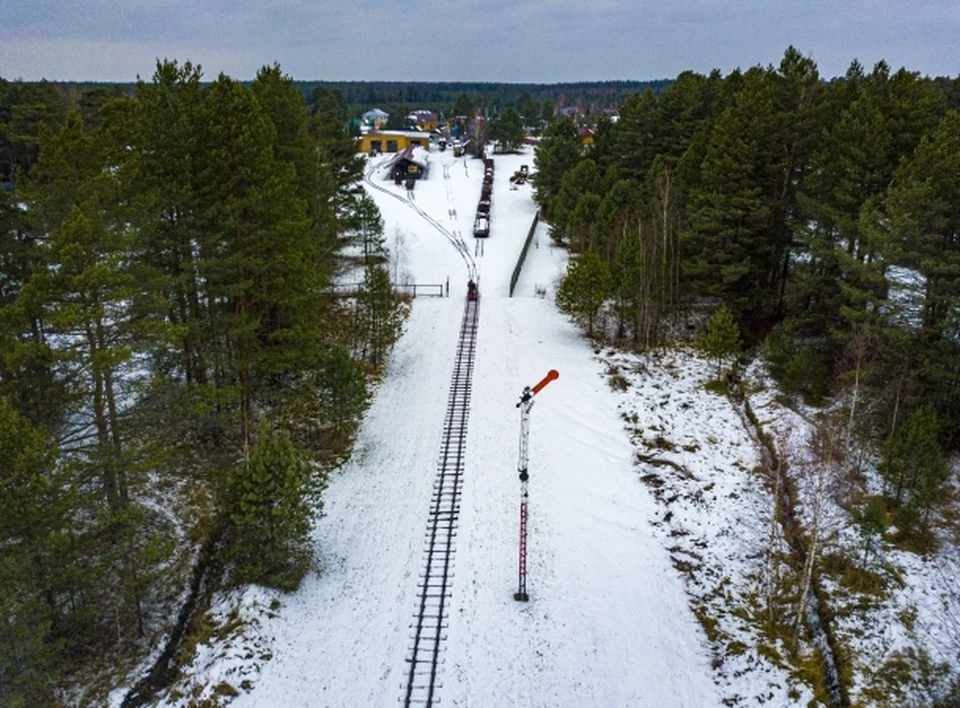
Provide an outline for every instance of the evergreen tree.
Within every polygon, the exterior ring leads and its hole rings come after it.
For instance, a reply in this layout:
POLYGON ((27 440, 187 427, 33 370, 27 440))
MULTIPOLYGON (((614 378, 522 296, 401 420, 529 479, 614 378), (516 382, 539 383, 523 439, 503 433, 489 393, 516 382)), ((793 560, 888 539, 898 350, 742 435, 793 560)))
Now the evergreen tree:
POLYGON ((43 434, 17 413, 4 397, 0 396, 0 545, 4 550, 0 557, 0 703, 12 706, 55 705, 53 690, 63 647, 62 638, 57 637, 54 624, 58 619, 56 581, 65 560, 60 551, 64 535, 69 531, 70 483, 56 471, 55 451, 43 434))
MULTIPOLYGON (((534 159, 536 170, 530 178, 535 187, 534 199, 541 209, 546 211, 552 207, 553 197, 559 193, 564 175, 580 162, 582 153, 579 137, 576 126, 571 120, 564 118, 548 126, 536 151, 534 159)), ((551 213, 547 212, 545 216, 552 219, 551 213)))
POLYGON ((474 103, 466 93, 460 93, 458 96, 451 109, 451 115, 456 118, 464 118, 468 120, 472 119, 474 113, 476 109, 474 103))
MULTIPOLYGON (((617 317, 617 336, 623 336, 628 321, 632 326, 634 341, 638 342, 640 337, 639 326, 640 311, 644 296, 643 287, 643 260, 639 240, 630 234, 620 239, 611 268, 611 284, 615 310, 617 317)), ((625 231, 630 227, 624 226, 625 231)))
POLYGON ((387 271, 383 266, 372 264, 367 266, 364 272, 364 279, 357 297, 357 332, 360 339, 360 356, 375 367, 382 365, 387 353, 400 336, 404 314, 402 303, 391 285, 387 271))
POLYGON ((585 193, 580 196, 573 211, 570 213, 567 228, 568 237, 575 251, 581 252, 589 248, 597 249, 599 245, 595 229, 596 217, 602 202, 601 197, 594 193, 585 193))
POLYGON ((260 69, 251 87, 261 108, 274 126, 274 155, 283 162, 292 165, 296 173, 295 181, 298 197, 307 202, 320 188, 319 166, 315 154, 315 145, 309 133, 310 116, 300 91, 294 86, 292 78, 282 73, 278 63, 269 67, 265 66, 260 69))
POLYGON ((516 107, 522 117, 523 125, 535 128, 539 128, 542 117, 542 108, 540 103, 532 98, 528 92, 524 92, 518 100, 516 107))
POLYGON ((957 337, 960 327, 956 313, 960 300, 960 213, 956 207, 960 202, 960 111, 951 111, 932 132, 921 141, 911 160, 903 162, 896 172, 886 203, 893 233, 899 236, 897 251, 902 262, 922 274, 923 289, 921 327, 917 334, 921 361, 917 374, 923 390, 924 399, 935 405, 942 420, 950 422, 945 434, 952 442, 960 438, 960 384, 960 347, 957 337))
POLYGON ((39 156, 42 126, 51 131, 59 130, 63 125, 67 111, 67 103, 52 84, 45 80, 38 82, 18 82, 7 85, 10 98, 8 115, 0 118, 0 123, 4 123, 4 130, 0 131, 0 147, 6 148, 1 152, 6 159, 5 176, 15 180, 18 169, 24 174, 29 174, 39 156))
POLYGON ((504 110, 501 114, 491 121, 489 135, 490 139, 497 142, 497 150, 502 153, 514 152, 521 147, 525 136, 522 117, 515 108, 510 107, 504 110))
POLYGON ((615 139, 618 172, 623 178, 642 181, 656 155, 656 137, 661 133, 657 108, 657 96, 648 88, 645 92, 628 97, 621 108, 615 139))
POLYGON ((738 93, 734 102, 714 123, 701 173, 700 182, 690 196, 689 227, 684 235, 684 272, 698 293, 723 298, 736 311, 749 319, 770 311, 772 296, 772 276, 781 260, 771 230, 771 207, 767 194, 764 154, 775 126, 772 101, 761 70, 750 70, 745 77, 743 90, 738 93))
MULTIPOLYGON (((311 148, 316 165, 319 170, 318 182, 313 193, 306 196, 312 229, 325 251, 335 252, 338 247, 337 237, 357 226, 351 217, 358 203, 365 194, 361 184, 364 162, 357 154, 356 142, 343 126, 346 109, 338 92, 332 92, 321 102, 315 102, 308 129, 313 142, 311 148)), ((329 268, 330 263, 322 262, 321 267, 329 268)))
POLYGON ((687 149, 693 136, 711 116, 715 99, 712 93, 713 85, 719 78, 708 79, 702 75, 689 71, 683 71, 657 98, 656 105, 657 115, 655 120, 651 119, 658 128, 658 134, 654 143, 656 155, 671 165, 675 165, 687 149))
POLYGON ((900 523, 903 531, 912 532, 920 522, 926 524, 931 509, 936 502, 949 476, 938 439, 939 427, 936 414, 930 406, 914 410, 892 433, 887 441, 881 470, 885 483, 885 492, 895 505, 903 509, 900 523))
POLYGON ((707 331, 701 343, 701 348, 708 358, 716 360, 717 364, 717 379, 722 379, 724 362, 737 356, 740 351, 740 335, 739 328, 731 312, 725 305, 721 305, 714 313, 708 324, 707 331))
POLYGON ((282 381, 293 373, 315 365, 322 311, 321 291, 324 275, 317 269, 317 240, 311 239, 305 205, 296 195, 294 168, 274 157, 273 148, 275 131, 269 118, 262 111, 251 90, 221 74, 210 90, 203 107, 204 149, 198 161, 197 179, 205 201, 197 218, 201 230, 199 262, 207 308, 208 349, 214 356, 213 378, 220 390, 233 392, 239 405, 241 441, 250 441, 254 401, 272 401, 285 393, 282 381))
POLYGON ((797 335, 807 338, 830 335, 845 338, 841 317, 845 309, 862 307, 855 293, 864 287, 858 273, 879 260, 879 243, 861 232, 861 212, 885 191, 890 178, 890 167, 885 164, 889 135, 880 112, 868 94, 861 93, 826 132, 822 146, 813 157, 811 173, 798 196, 807 227, 800 229, 799 245, 805 249, 807 257, 798 262, 795 275, 796 321, 803 321, 797 335))
POLYGON ((582 238, 586 231, 592 231, 596 212, 600 205, 599 195, 602 190, 602 177, 595 162, 591 158, 586 158, 565 172, 562 177, 559 190, 549 203, 549 209, 551 228, 551 237, 558 242, 563 243, 571 241, 570 245, 577 251, 582 251, 591 245, 589 239, 582 238), (580 204, 587 196, 591 197, 580 204))
POLYGON ((384 229, 384 223, 376 203, 368 195, 362 195, 358 201, 354 212, 354 216, 357 222, 357 237, 360 242, 365 265, 375 259, 384 259, 386 255, 386 241, 384 229))
POLYGON ((333 430, 338 446, 342 449, 347 441, 347 434, 351 423, 356 420, 365 408, 369 395, 363 370, 344 348, 339 346, 331 349, 324 359, 320 385, 320 397, 327 421, 333 426, 333 430))
POLYGON ((156 286, 162 294, 167 321, 177 334, 169 352, 156 352, 163 368, 177 370, 187 386, 195 386, 198 393, 208 385, 216 368, 214 353, 208 341, 207 310, 209 302, 204 295, 199 267, 200 218, 202 201, 198 175, 202 151, 202 105, 205 97, 201 87, 201 68, 188 62, 181 66, 174 62, 158 62, 151 82, 138 81, 136 146, 142 167, 137 176, 136 187, 141 193, 153 195, 158 222, 144 250, 144 262, 153 267, 161 277, 156 286))
POLYGON ((297 450, 286 434, 274 431, 263 420, 248 459, 236 467, 230 479, 230 496, 229 517, 231 532, 227 557, 232 562, 235 582, 242 583, 254 582, 287 590, 296 589, 310 562, 309 535, 314 517, 321 511, 320 496, 324 482, 312 468, 304 455, 297 450))
POLYGON ((585 324, 588 337, 594 337, 594 324, 602 306, 611 291, 612 279, 608 266, 595 251, 588 250, 569 263, 566 274, 560 284, 557 294, 557 303, 560 309, 575 319, 578 323, 585 324))
POLYGON ((37 268, 22 292, 24 308, 39 307, 48 336, 56 337, 53 349, 61 371, 68 371, 79 412, 88 417, 80 426, 93 425, 96 443, 83 448, 91 466, 101 477, 104 495, 115 513, 127 504, 128 475, 120 398, 126 367, 137 349, 142 350, 150 343, 138 322, 143 316, 135 311, 141 302, 137 280, 130 266, 140 218, 135 202, 125 192, 123 182, 128 178, 127 165, 117 161, 95 137, 86 135, 79 114, 71 113, 59 135, 45 135, 41 155, 25 195, 40 216, 49 237, 44 255, 47 262, 37 268))
POLYGON ((596 248, 605 258, 608 262, 612 262, 613 256, 622 238, 622 234, 626 225, 631 219, 635 219, 639 204, 640 195, 636 184, 627 180, 617 180, 610 188, 604 191, 601 202, 596 213, 594 229, 594 233, 596 248))

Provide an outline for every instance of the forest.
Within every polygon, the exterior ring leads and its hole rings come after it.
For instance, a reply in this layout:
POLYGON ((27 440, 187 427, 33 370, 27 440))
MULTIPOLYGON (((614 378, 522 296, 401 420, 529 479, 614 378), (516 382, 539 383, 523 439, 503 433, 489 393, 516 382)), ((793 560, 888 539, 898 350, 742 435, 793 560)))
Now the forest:
POLYGON ((861 497, 860 518, 897 530, 898 543, 922 553, 936 548, 940 523, 955 519, 957 505, 950 495, 951 459, 960 447, 960 81, 925 78, 904 69, 893 71, 882 61, 869 72, 854 61, 842 79, 824 82, 812 60, 790 47, 778 66, 755 67, 728 75, 683 73, 659 96, 650 91, 632 95, 622 105, 618 122, 600 118, 593 146, 582 148, 576 124, 566 119, 549 125, 536 154, 536 198, 551 227, 552 237, 578 255, 558 291, 558 304, 583 324, 588 335, 646 349, 667 340, 678 315, 700 312, 711 318, 705 349, 718 359, 740 353, 765 359, 784 394, 842 416, 854 450, 880 450, 883 498, 861 497))
POLYGON ((380 214, 358 185, 362 170, 335 95, 312 111, 279 66, 264 67, 249 87, 222 75, 209 84, 191 63, 161 62, 151 81, 140 81, 133 95, 99 88, 68 101, 46 84, 3 84, 3 145, 11 190, 0 192, 0 658, 0 703, 9 707, 103 703, 103 691, 136 678, 126 674, 170 632, 184 602, 196 606, 217 587, 255 583, 293 589, 313 560, 306 540, 329 472, 349 453, 354 428, 402 320, 405 305, 391 287, 384 257, 380 214), (362 242, 365 258, 353 258, 363 281, 353 298, 336 297, 327 286, 335 271, 351 264, 343 249, 362 242))

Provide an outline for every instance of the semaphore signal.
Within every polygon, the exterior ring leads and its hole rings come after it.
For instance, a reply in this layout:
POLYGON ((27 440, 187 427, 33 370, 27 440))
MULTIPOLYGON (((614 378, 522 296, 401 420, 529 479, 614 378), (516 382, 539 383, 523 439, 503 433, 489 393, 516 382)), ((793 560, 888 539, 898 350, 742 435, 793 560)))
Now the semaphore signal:
POLYGON ((528 506, 529 496, 528 489, 529 473, 528 469, 529 415, 534 403, 534 396, 538 393, 548 384, 559 377, 559 372, 552 369, 535 386, 524 388, 519 401, 516 405, 521 411, 518 473, 521 486, 519 553, 518 570, 518 590, 514 595, 514 599, 518 601, 529 601, 526 586, 526 562, 528 506))

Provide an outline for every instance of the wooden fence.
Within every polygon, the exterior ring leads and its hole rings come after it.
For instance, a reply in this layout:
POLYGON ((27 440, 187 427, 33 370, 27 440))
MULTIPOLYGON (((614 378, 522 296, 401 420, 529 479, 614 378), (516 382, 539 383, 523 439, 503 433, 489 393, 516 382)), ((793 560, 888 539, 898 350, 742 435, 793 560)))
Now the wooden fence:
POLYGON ((515 267, 511 276, 509 291, 509 296, 512 297, 525 257, 539 222, 539 211, 535 216, 532 223, 515 267))
MULTIPOLYGON (((406 283, 404 284, 393 284, 393 289, 399 293, 409 295, 414 298, 419 297, 444 297, 445 291, 445 284, 406 283)), ((337 297, 355 297, 362 287, 362 283, 358 282, 347 282, 345 283, 337 283, 329 285, 329 290, 337 297)))

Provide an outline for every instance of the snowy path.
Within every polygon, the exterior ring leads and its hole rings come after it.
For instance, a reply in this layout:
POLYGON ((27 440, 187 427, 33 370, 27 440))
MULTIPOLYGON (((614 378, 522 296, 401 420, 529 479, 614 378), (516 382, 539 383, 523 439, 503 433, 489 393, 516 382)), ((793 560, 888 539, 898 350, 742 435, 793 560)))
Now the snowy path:
MULTIPOLYGON (((544 233, 528 255, 516 298, 506 297, 510 274, 535 211, 528 187, 509 191, 508 176, 532 155, 497 157, 491 235, 478 262, 482 300, 449 627, 439 695, 442 705, 484 708, 504 706, 583 707, 660 706, 708 708, 721 705, 710 672, 705 641, 666 553, 648 529, 656 507, 633 467, 633 451, 617 415, 617 397, 605 384, 601 365, 585 341, 547 299, 534 296, 534 285, 551 285, 565 266, 566 253, 550 246, 544 233), (529 603, 515 603, 519 485, 516 473, 519 422, 515 403, 523 386, 535 383, 552 367, 562 377, 541 393, 531 415, 529 603)), ((391 357, 389 371, 362 426, 354 459, 332 479, 326 495, 326 512, 315 533, 321 567, 263 628, 275 637, 273 652, 251 692, 237 697, 236 706, 322 706, 356 708, 397 705, 403 683, 422 547, 468 273, 460 252, 406 204, 373 191, 385 219, 387 237, 402 230, 407 267, 415 280, 438 283, 450 276, 452 298, 416 300, 405 333, 391 357)), ((416 205, 439 221, 446 213, 450 231, 469 232, 483 174, 479 161, 450 167, 448 180, 436 169, 416 189, 416 205)))

